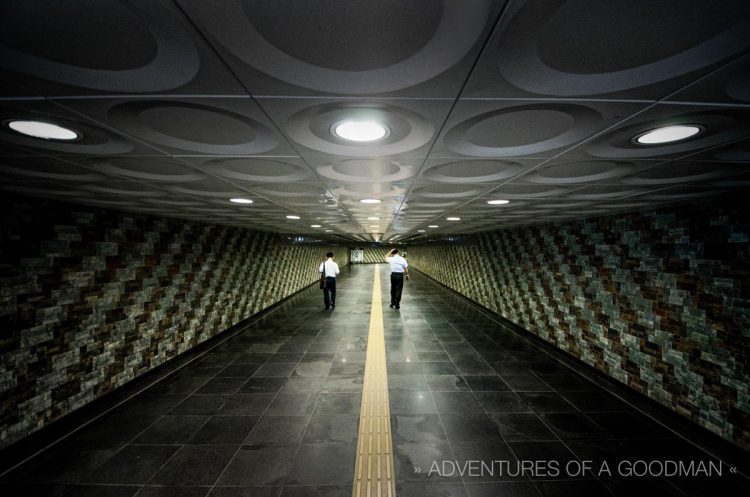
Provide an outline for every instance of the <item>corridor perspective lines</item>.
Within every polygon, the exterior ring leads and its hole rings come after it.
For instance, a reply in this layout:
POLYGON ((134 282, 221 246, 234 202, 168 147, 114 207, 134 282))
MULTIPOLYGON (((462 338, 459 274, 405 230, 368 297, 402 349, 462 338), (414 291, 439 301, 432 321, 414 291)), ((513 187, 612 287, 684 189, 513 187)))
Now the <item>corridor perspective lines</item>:
POLYGON ((705 453, 491 319, 453 293, 415 271, 405 285, 400 311, 382 307, 389 295, 389 276, 385 266, 353 265, 341 269, 336 310, 324 311, 321 292, 316 286, 302 292, 227 341, 2 476, 0 493, 15 496, 180 496, 345 497, 361 495, 436 496, 478 497, 504 495, 629 495, 659 491, 663 495, 699 495, 704 490, 717 487, 724 496, 746 494, 740 479, 686 478, 600 478, 591 474, 575 477, 501 473, 475 475, 449 470, 472 461, 503 461, 511 467, 519 461, 553 459, 557 461, 647 459, 709 460, 705 453), (357 466, 357 448, 364 414, 379 405, 381 438, 367 438, 368 451, 380 441, 381 456, 373 465, 357 466), (383 478, 367 493, 363 483, 368 470, 377 476, 377 461, 383 478), (366 381, 380 397, 363 397, 366 381))

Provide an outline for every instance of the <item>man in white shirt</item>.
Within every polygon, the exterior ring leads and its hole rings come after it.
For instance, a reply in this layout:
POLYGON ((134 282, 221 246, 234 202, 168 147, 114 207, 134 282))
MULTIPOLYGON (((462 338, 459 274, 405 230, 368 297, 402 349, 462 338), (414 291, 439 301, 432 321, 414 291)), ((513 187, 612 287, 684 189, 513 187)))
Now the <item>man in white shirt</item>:
POLYGON ((336 288, 336 277, 339 273, 339 268, 336 262, 333 261, 334 255, 331 251, 326 254, 327 260, 320 264, 319 271, 325 279, 325 285, 323 289, 324 295, 324 301, 325 309, 335 308, 336 288))
POLYGON ((404 280, 404 276, 407 280, 409 279, 408 270, 408 264, 405 258, 399 255, 398 249, 392 249, 386 257, 385 260, 389 263, 391 271, 391 299, 390 308, 400 309, 400 303, 404 280))

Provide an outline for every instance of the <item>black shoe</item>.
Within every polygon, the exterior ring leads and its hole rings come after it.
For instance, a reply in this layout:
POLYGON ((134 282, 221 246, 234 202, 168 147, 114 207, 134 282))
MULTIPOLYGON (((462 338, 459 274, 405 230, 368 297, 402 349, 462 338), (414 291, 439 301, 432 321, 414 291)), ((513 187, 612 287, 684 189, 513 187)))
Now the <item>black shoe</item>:
POLYGON ((329 307, 325 307, 325 310, 329 310, 329 307))
POLYGON ((332 309, 335 308, 335 304, 331 304, 331 307, 332 309))
POLYGON ((390 308, 394 308, 394 304, 390 304, 389 308, 390 306, 390 308))
POLYGON ((395 309, 399 310, 397 309, 400 309, 400 305, 396 305, 395 308, 395 309))

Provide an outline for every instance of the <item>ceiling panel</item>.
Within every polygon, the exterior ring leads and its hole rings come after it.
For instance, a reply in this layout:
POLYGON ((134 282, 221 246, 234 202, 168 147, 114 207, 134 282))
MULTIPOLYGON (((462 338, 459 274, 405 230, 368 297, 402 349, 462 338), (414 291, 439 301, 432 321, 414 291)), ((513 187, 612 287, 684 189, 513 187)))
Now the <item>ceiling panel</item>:
POLYGON ((171 0, 142 0, 123 2, 110 0, 78 1, 37 0, 33 2, 5 2, 0 19, 0 76, 16 85, 14 89, 3 88, 4 96, 27 96, 32 95, 59 96, 180 94, 244 95, 244 88, 220 60, 216 58, 211 47, 171 0))
POLYGON ((744 0, 728 0, 720 3, 642 0, 617 3, 580 0, 559 1, 530 0, 512 2, 472 74, 466 87, 465 96, 476 97, 526 98, 541 97, 584 99, 597 98, 657 100, 679 89, 750 49, 750 5, 744 0))
POLYGON ((379 2, 271 0, 208 2, 198 0, 70 1, 9 2, 0 18, 0 177, 3 191, 108 208, 309 236, 345 236, 351 240, 460 234, 527 224, 550 223, 688 202, 750 189, 750 80, 750 3, 739 0, 714 3, 697 0, 638 0, 619 4, 573 0, 383 1, 379 2), (74 140, 31 138, 9 128, 14 120, 37 121, 70 129, 78 136, 74 140), (664 144, 640 144, 635 140, 645 132, 672 125, 695 125, 698 135, 664 144), (348 140, 337 132, 339 125, 360 125, 366 121, 383 135, 371 141, 348 140), (253 200, 252 205, 229 202, 236 197, 253 200), (505 205, 489 205, 491 200, 508 200, 505 205))
POLYGON ((104 123, 165 153, 180 156, 206 155, 279 156, 295 155, 293 150, 286 142, 256 103, 250 97, 228 98, 172 98, 127 99, 65 99, 59 103, 100 123, 104 123))
POLYGON ((252 94, 259 96, 367 95, 378 96, 454 97, 460 90, 505 1, 474 0, 469 9, 463 0, 446 0, 438 3, 433 0, 353 2, 347 0, 315 2, 284 0, 245 2, 234 0, 225 1, 219 10, 214 3, 199 0, 177 0, 252 94))
POLYGON ((459 100, 451 115, 432 154, 433 157, 518 158, 552 158, 569 148, 615 124, 621 120, 643 109, 645 105, 638 103, 606 102, 574 102, 482 100, 459 100))

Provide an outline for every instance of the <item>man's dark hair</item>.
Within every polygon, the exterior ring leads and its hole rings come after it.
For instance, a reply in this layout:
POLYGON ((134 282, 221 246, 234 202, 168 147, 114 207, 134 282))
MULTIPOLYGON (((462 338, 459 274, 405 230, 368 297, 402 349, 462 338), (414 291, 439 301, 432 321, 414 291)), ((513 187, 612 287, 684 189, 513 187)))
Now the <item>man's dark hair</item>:
POLYGON ((392 252, 394 255, 399 253, 398 249, 393 249, 392 252))
POLYGON ((326 255, 326 257, 331 258, 334 256, 333 252, 328 252, 326 255))

